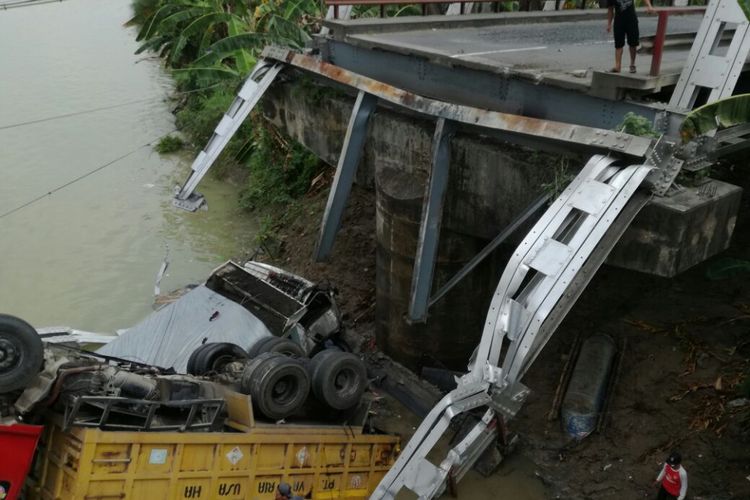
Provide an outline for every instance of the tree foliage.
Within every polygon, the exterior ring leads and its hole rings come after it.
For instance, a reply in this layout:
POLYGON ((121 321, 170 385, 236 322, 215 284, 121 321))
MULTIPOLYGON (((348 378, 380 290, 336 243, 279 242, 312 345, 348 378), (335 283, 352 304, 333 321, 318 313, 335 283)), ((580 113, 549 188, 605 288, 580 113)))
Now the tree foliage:
POLYGON ((158 54, 164 61, 167 67, 184 72, 195 72, 196 76, 193 80, 202 84, 209 84, 228 79, 240 79, 250 71, 263 47, 268 44, 280 45, 301 49, 310 39, 310 30, 319 26, 320 14, 320 4, 314 0, 133 0, 134 16, 127 24, 140 27, 137 39, 141 44, 137 53, 149 51, 158 54))
POLYGON ((681 125, 680 132, 682 139, 686 142, 698 136, 717 129, 729 127, 750 122, 750 94, 741 94, 705 105, 690 112, 681 125))

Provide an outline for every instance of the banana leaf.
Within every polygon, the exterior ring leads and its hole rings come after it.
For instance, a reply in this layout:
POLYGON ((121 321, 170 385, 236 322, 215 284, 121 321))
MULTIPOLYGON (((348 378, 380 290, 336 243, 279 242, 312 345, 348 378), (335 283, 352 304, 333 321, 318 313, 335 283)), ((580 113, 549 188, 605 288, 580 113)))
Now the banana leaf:
POLYGON ((738 275, 750 272, 750 261, 731 258, 722 258, 711 264, 707 269, 705 274, 708 279, 713 280, 721 280, 735 277, 738 275))
POLYGON ((157 52, 161 51, 162 47, 172 43, 172 38, 167 35, 162 35, 150 39, 139 46, 135 53, 137 55, 142 53, 145 51, 150 51, 157 52))
POLYGON ((750 94, 741 94, 705 105, 694 110, 687 115, 680 128, 680 135, 685 143, 698 136, 719 128, 724 128, 750 122, 750 94))
POLYGON ((184 29, 181 33, 182 36, 189 37, 195 34, 204 32, 211 25, 223 22, 227 22, 236 17, 233 14, 224 12, 213 12, 197 18, 187 26, 184 29))
POLYGON ((156 34, 157 29, 162 20, 172 14, 182 9, 181 5, 169 4, 160 8, 151 18, 146 24, 145 22, 135 41, 147 40, 156 34))
POLYGON ((207 12, 207 8, 197 7, 188 8, 170 15, 166 17, 161 21, 160 26, 162 25, 170 29, 182 22, 200 17, 207 12))
POLYGON ((236 51, 243 49, 250 50, 257 48, 262 44, 266 42, 268 37, 264 34, 256 33, 246 33, 228 37, 214 43, 207 49, 207 53, 193 62, 198 66, 209 66, 214 63, 235 55, 236 51))
MULTIPOLYGON (((237 68, 242 75, 249 73, 251 68, 251 56, 245 48, 240 48, 234 52, 237 68)), ((243 27, 241 22, 236 19, 231 19, 228 23, 228 30, 230 37, 235 37, 243 34, 243 27)))

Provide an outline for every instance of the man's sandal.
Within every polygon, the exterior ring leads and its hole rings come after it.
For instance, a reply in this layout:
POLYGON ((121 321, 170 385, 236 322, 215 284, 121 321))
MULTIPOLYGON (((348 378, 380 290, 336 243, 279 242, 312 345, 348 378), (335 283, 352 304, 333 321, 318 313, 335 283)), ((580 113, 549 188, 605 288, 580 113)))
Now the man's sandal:
POLYGON ((609 70, 610 73, 620 73, 620 70, 616 68, 615 69, 614 67, 609 70))
POLYGON ((631 65, 629 68, 629 71, 631 74, 635 74, 636 72, 636 67, 635 65, 631 65))

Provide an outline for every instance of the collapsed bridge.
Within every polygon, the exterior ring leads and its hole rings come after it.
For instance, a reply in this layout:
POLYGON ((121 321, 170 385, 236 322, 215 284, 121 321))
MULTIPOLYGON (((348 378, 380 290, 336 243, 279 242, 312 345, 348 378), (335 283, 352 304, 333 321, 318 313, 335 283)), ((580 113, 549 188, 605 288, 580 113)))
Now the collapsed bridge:
MULTIPOLYGON (((354 179, 373 179, 378 193, 378 242, 381 247, 378 266, 378 329, 385 332, 385 350, 412 364, 426 337, 459 362, 464 361, 483 331, 468 373, 428 416, 374 495, 389 499, 404 487, 427 499, 441 492, 449 475, 459 479, 491 439, 494 418, 513 418, 529 391, 519 382, 584 288, 624 234, 625 244, 640 250, 638 234, 628 239, 627 231, 662 231, 667 225, 679 230, 651 244, 675 250, 635 256, 621 245, 610 258, 616 264, 670 276, 724 249, 731 235, 741 189, 712 180, 711 187, 682 188, 674 184, 680 171, 702 171, 723 155, 748 147, 746 124, 683 141, 678 135, 685 116, 697 103, 712 102, 731 96, 741 79, 750 46, 747 20, 735 1, 711 1, 704 17, 688 21, 698 32, 690 49, 665 57, 666 67, 683 66, 678 76, 649 75, 648 82, 621 81, 632 77, 576 73, 565 59, 553 72, 518 66, 518 47, 468 51, 466 47, 440 46, 428 25, 398 32, 398 23, 330 22, 331 34, 318 42, 322 57, 269 47, 194 164, 192 174, 176 196, 176 205, 195 210, 204 200, 194 189, 243 120, 270 88, 273 99, 271 117, 325 159, 337 158, 337 169, 322 222, 315 259, 329 259, 354 179), (477 305, 456 308, 454 286, 481 283, 480 292, 488 293, 487 274, 471 272, 518 228, 530 225, 550 196, 533 192, 533 178, 519 182, 513 177, 526 166, 521 159, 513 166, 493 163, 491 153, 481 165, 467 163, 471 150, 497 140, 544 150, 592 155, 578 175, 536 222, 510 258, 485 314, 477 314, 477 305), (274 94, 273 81, 300 71, 356 96, 340 150, 331 154, 329 142, 317 136, 332 133, 327 127, 306 126, 305 106, 315 109, 315 102, 296 102, 291 94, 274 94), (437 466, 425 458, 456 414, 480 407, 488 407, 482 420, 437 466), (407 159, 419 140, 379 155, 366 149, 373 134, 378 143, 410 130, 424 131, 425 123, 435 123, 423 176, 407 159), (628 111, 646 117, 661 134, 655 140, 612 130, 628 111), (669 103, 621 98, 665 93, 674 85, 669 103), (404 238, 413 241, 414 257, 404 259, 404 238), (376 132, 376 112, 390 121, 376 132), (503 194, 518 190, 510 210, 503 194), (369 156, 370 172, 358 170, 369 156), (464 159, 458 170, 454 161, 459 151, 464 159), (638 220, 640 211, 650 211, 650 219, 638 220), (459 319, 443 321, 446 311, 459 319), (450 263, 441 270, 441 253, 450 263), (700 237, 683 241, 688 232, 700 237)), ((484 18, 478 26, 451 29, 473 29, 478 37, 492 22, 484 18)), ((496 16, 495 23, 503 28, 512 23, 513 16, 496 16)), ((460 25, 460 21, 440 19, 438 25, 460 25)), ((585 22, 570 16, 558 22, 585 22)))

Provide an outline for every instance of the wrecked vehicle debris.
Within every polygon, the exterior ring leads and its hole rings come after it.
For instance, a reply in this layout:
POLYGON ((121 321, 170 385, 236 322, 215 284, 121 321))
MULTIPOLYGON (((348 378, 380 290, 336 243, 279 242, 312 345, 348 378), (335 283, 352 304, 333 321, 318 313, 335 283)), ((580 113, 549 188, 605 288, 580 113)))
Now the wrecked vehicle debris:
MULTIPOLYGON (((276 342, 272 350, 270 345, 262 344, 267 349, 299 356, 313 354, 322 349, 325 342, 337 343, 337 337, 341 332, 341 321, 333 290, 313 283, 301 277, 266 264, 251 261, 242 266, 230 260, 212 272, 204 284, 196 286, 175 301, 165 305, 100 349, 99 353, 171 368, 180 373, 190 373, 188 366, 191 357, 201 345, 208 343, 230 343, 249 353, 251 357, 261 353, 258 349, 250 351, 263 338, 267 342, 276 342)), ((218 355, 218 350, 208 355, 197 367, 199 374, 212 370, 209 360, 218 355)))
MULTIPOLYGON (((157 433, 172 442, 174 432, 195 434, 216 433, 211 442, 219 443, 224 430, 242 430, 251 444, 266 434, 278 443, 295 442, 295 436, 317 436, 330 446, 354 446, 376 457, 361 463, 350 457, 350 470, 367 475, 368 481, 337 485, 335 481, 323 488, 338 490, 344 497, 352 487, 367 496, 397 457, 397 436, 367 434, 371 397, 364 397, 369 384, 364 363, 358 356, 342 350, 340 315, 332 291, 285 271, 261 263, 249 263, 244 267, 230 261, 215 270, 204 285, 198 285, 173 302, 165 305, 137 325, 115 337, 94 353, 76 347, 80 338, 93 339, 76 330, 53 328, 44 333, 58 342, 48 342, 29 324, 14 316, 0 315, 0 420, 6 429, 19 429, 18 423, 40 423, 58 433, 95 440, 80 429, 93 428, 108 431, 115 440, 132 432, 157 433)), ((58 474, 58 469, 42 467, 36 492, 52 483, 51 495, 80 499, 92 492, 57 490, 60 482, 46 483, 45 475, 58 474)), ((53 460, 51 447, 60 445, 42 440, 47 447, 37 460, 53 460)), ((311 467, 331 466, 322 455, 311 460, 311 467)), ((299 488, 309 493, 319 487, 304 479, 299 488)), ((42 427, 33 426, 37 437, 42 427)), ((250 474, 260 474, 251 465, 250 474)))
POLYGON ((562 425, 565 431, 572 437, 579 440, 584 438, 594 431, 606 397, 606 391, 616 350, 615 342, 608 335, 595 335, 583 341, 561 408, 562 425))

